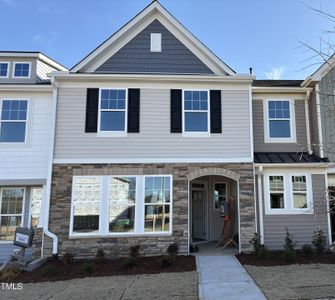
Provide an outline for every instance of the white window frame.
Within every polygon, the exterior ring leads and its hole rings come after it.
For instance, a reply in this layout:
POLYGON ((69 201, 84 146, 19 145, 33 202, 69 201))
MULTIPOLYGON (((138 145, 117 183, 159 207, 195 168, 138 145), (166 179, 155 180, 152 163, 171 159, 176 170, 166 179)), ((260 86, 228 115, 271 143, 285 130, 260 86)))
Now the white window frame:
POLYGON ((29 99, 9 98, 4 98, 0 99, 0 134, 1 132, 1 127, 3 122, 14 123, 21 122, 26 124, 25 129, 25 140, 22 142, 0 142, 0 145, 23 145, 27 143, 28 125, 29 115, 30 105, 30 101, 29 99), (26 120, 2 120, 2 111, 3 101, 27 101, 27 109, 26 120))
POLYGON ((150 51, 153 52, 161 52, 162 50, 162 34, 160 33, 151 33, 150 38, 150 51))
POLYGON ((20 78, 29 79, 31 76, 31 62, 27 62, 27 61, 22 62, 18 61, 19 62, 14 62, 13 64, 12 77, 15 78, 20 78), (29 66, 28 76, 15 76, 15 68, 17 64, 28 64, 29 66))
POLYGON ((210 90, 208 89, 183 89, 182 92, 182 130, 183 136, 196 137, 206 137, 210 136, 210 90), (199 91, 199 92, 203 91, 207 92, 208 105, 207 110, 186 110, 185 107, 185 92, 187 92, 188 91, 192 92, 195 91, 199 91), (207 131, 185 131, 185 113, 187 113, 188 112, 203 113, 207 113, 207 131))
POLYGON ((127 135, 128 127, 127 129, 128 121, 128 88, 112 87, 103 87, 99 89, 98 112, 98 130, 97 135, 100 137, 126 137, 127 135), (125 121, 124 130, 122 131, 101 131, 101 113, 102 111, 117 112, 125 112, 125 121), (102 90, 124 90, 125 92, 125 109, 102 109, 101 106, 101 96, 102 90))
POLYGON ((264 189, 265 213, 267 215, 274 215, 307 214, 314 214, 313 202, 312 179, 311 174, 303 173, 296 173, 292 172, 288 173, 284 172, 280 173, 273 172, 269 172, 264 175, 264 189), (270 176, 283 176, 284 180, 284 209, 272 209, 270 199, 270 176), (307 194, 306 192, 307 200, 307 208, 294 208, 293 197, 293 193, 292 176, 305 176, 306 180, 307 194))
POLYGON ((5 78, 9 78, 9 74, 10 70, 9 72, 10 64, 10 62, 6 61, 0 61, 0 64, 7 64, 7 71, 6 76, 1 76, 0 74, 0 78, 3 78, 1 79, 5 78))
MULTIPOLYGON (((227 182, 223 182, 221 181, 219 182, 214 182, 214 192, 215 190, 215 185, 218 184, 224 184, 225 186, 226 193, 225 194, 226 202, 228 199, 228 187, 227 182)), ((213 201, 213 207, 214 211, 218 211, 221 209, 219 208, 215 208, 215 196, 214 194, 213 201)))
MULTIPOLYGON (((87 176, 73 176, 71 203, 70 228, 69 229, 69 238, 96 237, 117 237, 140 236, 172 236, 173 208, 173 178, 171 174, 139 175, 131 175, 115 175, 87 176), (135 211, 135 224, 133 232, 117 232, 113 233, 109 232, 109 186, 110 178, 115 177, 136 177, 136 188, 135 211), (84 233, 79 233, 73 232, 74 208, 74 186, 76 178, 80 178, 81 177, 90 177, 101 178, 102 188, 100 195, 100 204, 99 227, 99 231, 84 233), (169 231, 153 232, 146 232, 144 227, 145 209, 144 210, 145 202, 145 177, 170 177, 170 210, 169 231)), ((160 206, 160 203, 156 204, 160 206)))
POLYGON ((268 98, 270 99, 265 99, 265 101, 263 101, 263 105, 264 127, 264 142, 267 143, 296 143, 296 131, 295 110, 295 101, 294 99, 282 98, 268 98), (270 135, 270 128, 269 124, 270 120, 281 120, 285 121, 289 120, 290 122, 290 138, 272 138, 270 135), (269 118, 269 102, 272 101, 287 101, 289 102, 290 114, 290 118, 269 118))
MULTIPOLYGON (((11 186, 2 186, 0 189, 0 221, 2 216, 21 216, 18 214, 1 214, 2 206, 2 202, 3 190, 6 189, 23 189, 23 200, 22 205, 21 222, 20 227, 22 227, 24 223, 25 208, 26 200, 26 187, 16 186, 15 187, 11 186)), ((6 241, 0 240, 0 244, 13 244, 13 241, 6 241)))

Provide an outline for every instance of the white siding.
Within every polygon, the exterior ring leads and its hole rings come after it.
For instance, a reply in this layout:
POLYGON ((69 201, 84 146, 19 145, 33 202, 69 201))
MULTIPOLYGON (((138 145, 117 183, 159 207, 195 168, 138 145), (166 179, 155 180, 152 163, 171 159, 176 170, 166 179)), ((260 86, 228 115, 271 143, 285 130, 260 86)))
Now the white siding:
POLYGON ((27 140, 26 144, 18 144, 14 143, 10 144, 0 144, 0 180, 21 179, 39 179, 46 178, 47 174, 48 150, 49 150, 51 123, 51 111, 52 93, 34 93, 28 92, 22 93, 0 92, 0 99, 8 98, 15 99, 29 99, 29 104, 28 121, 27 140))
POLYGON ((232 159, 243 157, 251 157, 250 135, 249 98, 248 91, 222 91, 222 134, 213 134, 209 137, 184 137, 179 133, 170 134, 170 89, 141 89, 140 110, 140 133, 129 133, 127 137, 97 137, 97 133, 85 133, 86 88, 68 88, 64 87, 59 89, 56 134, 55 159, 60 160, 79 159, 125 159, 130 158, 134 159, 185 158, 185 162, 189 158, 213 158, 232 159))

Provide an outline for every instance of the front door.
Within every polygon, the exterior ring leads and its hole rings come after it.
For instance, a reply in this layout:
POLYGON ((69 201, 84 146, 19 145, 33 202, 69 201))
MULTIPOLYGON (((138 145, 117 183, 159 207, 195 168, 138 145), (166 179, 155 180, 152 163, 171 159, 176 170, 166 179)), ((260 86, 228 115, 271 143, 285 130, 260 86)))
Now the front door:
POLYGON ((206 240, 207 236, 206 223, 206 214, 207 194, 206 185, 203 183, 193 183, 192 186, 191 197, 192 195, 192 237, 193 241, 199 241, 206 240))

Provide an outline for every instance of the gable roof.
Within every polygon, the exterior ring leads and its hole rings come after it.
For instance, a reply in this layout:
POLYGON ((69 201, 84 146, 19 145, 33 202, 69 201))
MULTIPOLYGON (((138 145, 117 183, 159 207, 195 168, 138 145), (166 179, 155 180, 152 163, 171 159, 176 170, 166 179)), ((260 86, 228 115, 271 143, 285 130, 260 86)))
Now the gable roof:
POLYGON ((329 57, 316 71, 305 79, 301 84, 302 86, 306 86, 310 85, 311 82, 317 82, 321 80, 323 76, 327 74, 335 65, 335 53, 329 57))
POLYGON ((78 63, 69 72, 92 72, 120 49, 128 42, 153 21, 156 19, 160 22, 183 43, 217 75, 235 75, 235 71, 233 70, 220 59, 201 42, 192 34, 175 18, 157 1, 154 1, 145 8, 131 20, 101 44, 78 63))
POLYGON ((67 71, 67 68, 62 65, 56 61, 52 59, 43 53, 38 51, 1 51, 0 49, 0 57, 29 57, 36 58, 45 63, 51 67, 59 71, 67 71))

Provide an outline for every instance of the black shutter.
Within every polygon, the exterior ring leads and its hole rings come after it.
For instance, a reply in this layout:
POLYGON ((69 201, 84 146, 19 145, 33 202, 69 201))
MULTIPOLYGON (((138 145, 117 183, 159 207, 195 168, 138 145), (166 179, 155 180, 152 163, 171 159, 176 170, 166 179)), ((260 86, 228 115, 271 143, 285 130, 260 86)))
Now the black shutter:
POLYGON ((128 132, 139 132, 140 130, 139 125, 140 127, 140 89, 128 89, 128 132))
POLYGON ((99 93, 99 89, 97 88, 88 88, 87 91, 86 115, 85 133, 86 132, 97 132, 98 120, 98 113, 99 93))
POLYGON ((219 90, 211 90, 210 93, 210 117, 211 133, 222 133, 222 126, 221 105, 221 91, 219 90))
POLYGON ((171 90, 171 108, 170 106, 171 112, 171 133, 181 133, 182 131, 182 90, 171 90))

